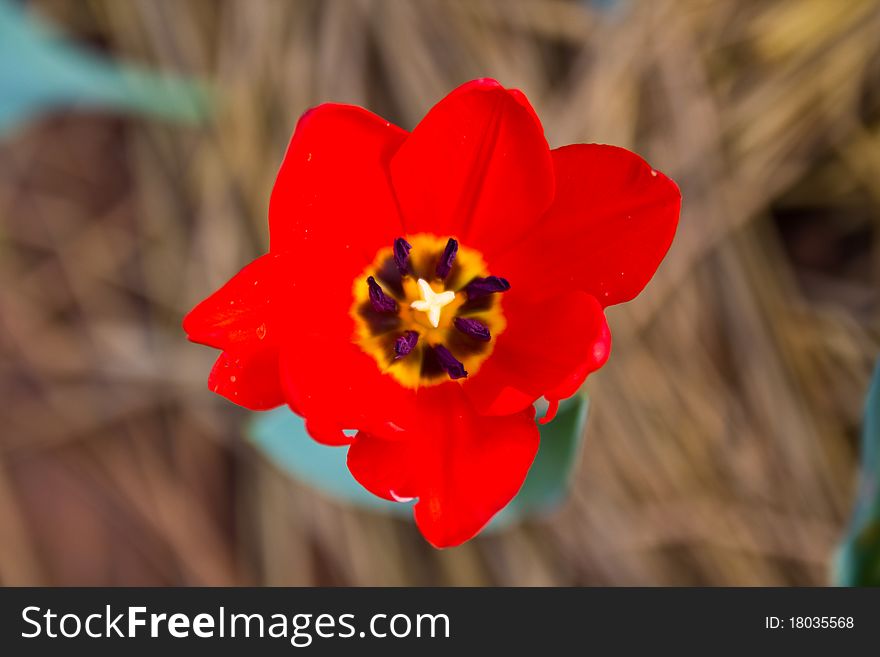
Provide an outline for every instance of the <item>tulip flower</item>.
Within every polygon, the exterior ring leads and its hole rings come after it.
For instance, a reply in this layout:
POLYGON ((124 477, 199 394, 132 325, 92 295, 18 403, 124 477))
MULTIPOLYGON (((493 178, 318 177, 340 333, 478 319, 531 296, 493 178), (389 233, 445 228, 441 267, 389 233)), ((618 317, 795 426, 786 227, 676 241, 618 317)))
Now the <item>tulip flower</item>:
POLYGON ((191 340, 223 350, 209 377, 210 389, 254 411, 285 404, 302 417, 312 438, 327 445, 349 445, 348 466, 354 477, 372 493, 392 501, 416 499, 414 519, 427 540, 437 547, 455 546, 475 535, 519 490, 540 444, 533 403, 543 396, 550 402, 549 421, 560 401, 574 394, 588 375, 606 363, 612 341, 603 308, 633 299, 651 279, 672 241, 679 215, 680 194, 674 182, 631 152, 614 146, 580 144, 549 149, 539 118, 523 94, 491 80, 475 80, 451 92, 410 133, 359 107, 322 104, 300 118, 270 197, 270 249, 188 314, 183 325, 191 340))

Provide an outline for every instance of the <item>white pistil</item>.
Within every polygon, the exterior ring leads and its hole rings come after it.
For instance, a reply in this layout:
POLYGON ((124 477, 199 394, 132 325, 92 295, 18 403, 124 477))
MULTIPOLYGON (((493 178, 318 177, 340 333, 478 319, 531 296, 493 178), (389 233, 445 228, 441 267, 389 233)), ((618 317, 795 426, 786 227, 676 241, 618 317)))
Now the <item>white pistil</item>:
POLYGON ((430 322, 436 329, 439 325, 441 312, 444 307, 452 302, 455 298, 455 292, 449 290, 439 293, 434 292, 429 283, 423 279, 419 279, 418 283, 421 293, 422 299, 411 302, 411 307, 417 310, 422 311, 427 313, 430 322))

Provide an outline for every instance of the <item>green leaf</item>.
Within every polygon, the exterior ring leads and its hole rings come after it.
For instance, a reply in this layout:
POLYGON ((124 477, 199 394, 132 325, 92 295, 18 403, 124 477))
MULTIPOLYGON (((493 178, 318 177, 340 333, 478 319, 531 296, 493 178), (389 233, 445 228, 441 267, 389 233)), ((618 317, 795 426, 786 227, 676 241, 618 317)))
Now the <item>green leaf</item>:
POLYGON ((119 64, 79 46, 60 35, 38 19, 25 12, 24 8, 8 0, 0 0, 0 134, 39 114, 62 107, 108 108, 144 114, 177 121, 195 122, 204 118, 208 110, 208 95, 203 84, 170 76, 165 76, 136 67, 119 64))
MULTIPOLYGON (((250 424, 248 432, 253 442, 281 469, 296 479, 310 485, 337 500, 363 508, 410 517, 412 503, 394 503, 375 497, 354 480, 346 466, 347 447, 329 447, 317 443, 308 436, 302 419, 286 408, 281 408, 256 415, 250 424)), ((518 495, 490 523, 489 530, 507 526, 524 518, 545 512, 563 499, 581 444, 589 404, 585 398, 577 396, 562 403, 556 419, 547 425, 538 425, 541 433, 541 446, 524 484, 518 495)))
POLYGON ((880 586, 880 364, 877 365, 867 397, 862 438, 860 489, 849 530, 837 555, 835 566, 835 579, 837 584, 843 586, 880 586))

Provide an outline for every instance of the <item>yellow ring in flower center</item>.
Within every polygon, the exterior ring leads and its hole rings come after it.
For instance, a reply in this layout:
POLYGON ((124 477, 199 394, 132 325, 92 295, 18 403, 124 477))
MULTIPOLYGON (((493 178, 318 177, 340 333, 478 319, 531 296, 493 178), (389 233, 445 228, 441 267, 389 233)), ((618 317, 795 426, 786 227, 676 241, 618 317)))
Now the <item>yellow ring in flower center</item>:
POLYGON ((352 284, 353 303, 350 313, 355 323, 354 342, 375 360, 380 370, 391 375, 401 384, 412 389, 440 384, 450 380, 450 376, 438 362, 437 352, 444 349, 461 364, 468 375, 474 375, 493 349, 495 340, 503 331, 506 325, 501 309, 500 296, 495 294, 469 295, 466 287, 474 280, 489 277, 487 267, 481 255, 475 250, 459 246, 446 276, 438 276, 438 267, 451 240, 429 234, 418 234, 405 238, 412 247, 406 260, 406 273, 401 275, 393 247, 380 249, 375 259, 352 284), (435 327, 423 301, 446 292, 454 292, 452 300, 444 298, 435 327), (411 351, 401 356, 395 346, 403 336, 411 336, 411 332, 417 333, 417 341, 411 351), (490 339, 475 337, 473 332, 462 330, 462 321, 487 329, 490 339), (384 305, 377 306, 370 294, 371 280, 380 287, 384 305), (430 292, 420 288, 420 278, 430 288, 430 292))

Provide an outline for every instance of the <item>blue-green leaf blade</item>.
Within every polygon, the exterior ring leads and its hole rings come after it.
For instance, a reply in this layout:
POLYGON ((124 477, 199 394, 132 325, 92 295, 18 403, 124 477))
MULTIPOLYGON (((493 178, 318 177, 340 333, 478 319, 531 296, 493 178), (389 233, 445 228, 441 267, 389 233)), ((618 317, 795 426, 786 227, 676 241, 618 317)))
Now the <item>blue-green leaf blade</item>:
POLYGON ((843 586, 880 586, 880 364, 877 365, 867 397, 862 437, 860 487, 850 527, 836 558, 835 569, 836 583, 843 586))
POLYGON ((0 0, 0 132, 6 131, 33 117, 58 108, 109 108, 183 122, 201 121, 209 112, 209 97, 206 86, 199 82, 159 74, 137 67, 118 63, 80 47, 60 35, 16 3, 0 0))

